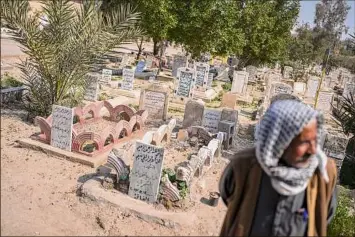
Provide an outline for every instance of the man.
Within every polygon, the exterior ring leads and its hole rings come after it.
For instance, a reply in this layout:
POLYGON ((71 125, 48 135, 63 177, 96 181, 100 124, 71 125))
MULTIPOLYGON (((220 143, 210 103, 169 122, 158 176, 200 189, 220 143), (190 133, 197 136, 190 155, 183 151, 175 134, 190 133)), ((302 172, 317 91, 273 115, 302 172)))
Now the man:
POLYGON ((260 121, 258 129, 255 148, 242 151, 237 154, 226 168, 221 178, 220 187, 221 196, 228 208, 220 236, 327 236, 327 227, 335 212, 336 203, 335 188, 337 176, 336 166, 333 161, 327 158, 320 148, 320 143, 323 132, 323 116, 304 103, 294 100, 282 100, 273 102, 260 121))

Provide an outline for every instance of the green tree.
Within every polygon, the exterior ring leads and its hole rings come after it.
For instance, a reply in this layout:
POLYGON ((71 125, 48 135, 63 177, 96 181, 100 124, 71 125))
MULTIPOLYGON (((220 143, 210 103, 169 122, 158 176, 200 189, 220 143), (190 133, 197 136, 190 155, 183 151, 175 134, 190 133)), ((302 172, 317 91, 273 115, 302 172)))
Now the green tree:
POLYGON ((20 43, 23 51, 28 57, 26 61, 20 64, 26 86, 29 90, 26 99, 27 109, 37 115, 45 116, 49 114, 53 104, 73 106, 81 101, 86 81, 85 76, 104 54, 122 42, 132 39, 141 33, 138 29, 134 27, 139 18, 139 14, 135 13, 130 5, 122 5, 110 14, 104 16, 96 7, 94 1, 84 1, 80 9, 75 9, 72 3, 68 0, 41 1, 43 8, 42 14, 46 15, 48 20, 46 25, 41 26, 39 19, 29 13, 30 10, 28 0, 21 1, 13 0, 1 0, 1 17, 4 22, 19 31, 14 32, 12 39, 20 43))
POLYGON ((241 14, 241 18, 237 25, 243 32, 246 41, 241 54, 239 54, 239 67, 243 67, 247 65, 256 65, 267 63, 273 63, 277 61, 284 61, 287 54, 288 41, 291 39, 291 31, 296 21, 300 7, 300 0, 280 0, 276 1, 262 0, 245 0, 241 14))

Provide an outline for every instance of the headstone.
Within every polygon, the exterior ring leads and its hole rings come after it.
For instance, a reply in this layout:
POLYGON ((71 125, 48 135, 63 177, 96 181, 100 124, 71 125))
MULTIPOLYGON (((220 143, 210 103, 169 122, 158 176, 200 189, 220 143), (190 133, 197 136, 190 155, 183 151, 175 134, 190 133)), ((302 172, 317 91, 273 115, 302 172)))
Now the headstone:
POLYGON ((110 83, 110 82, 112 78, 112 70, 108 69, 102 69, 102 74, 101 81, 105 83, 110 83))
POLYGON ((246 72, 249 73, 248 81, 254 82, 256 81, 257 71, 257 67, 250 65, 246 67, 246 72))
POLYGON ((330 88, 332 78, 329 76, 325 76, 323 79, 321 88, 323 89, 324 88, 330 88))
POLYGON ((349 82, 345 84, 343 92, 343 96, 346 98, 350 98, 350 94, 351 95, 355 98, 355 83, 353 83, 349 82))
POLYGON ((137 141, 134 156, 133 166, 130 177, 130 184, 128 194, 130 197, 150 203, 156 202, 159 190, 159 186, 161 177, 163 160, 164 156, 164 148, 159 147, 137 141))
POLYGON ((145 67, 146 66, 145 61, 139 61, 136 67, 135 72, 136 73, 142 73, 144 71, 145 67))
POLYGON ((234 71, 233 78, 232 86, 231 91, 233 93, 243 94, 245 93, 247 88, 248 78, 249 74, 247 72, 243 71, 234 71))
POLYGON ((148 112, 148 117, 154 119, 161 119, 166 120, 167 113, 168 107, 168 96, 166 92, 151 90, 147 90, 147 89, 142 91, 141 95, 140 108, 142 110, 147 110, 148 112))
POLYGON ((133 90, 134 74, 134 70, 132 69, 124 68, 122 72, 122 76, 123 78, 121 86, 121 89, 126 90, 133 90))
POLYGON ((270 98, 271 97, 277 94, 291 94, 293 90, 291 86, 284 83, 276 82, 271 84, 270 94, 270 98))
POLYGON ((228 65, 231 66, 237 66, 239 62, 239 60, 235 57, 229 57, 227 60, 228 65))
POLYGON ((331 111, 332 106, 331 105, 334 93, 325 91, 320 91, 318 95, 318 100, 316 105, 316 109, 320 110, 324 112, 328 112, 331 111))
POLYGON ((192 97, 192 93, 194 86, 194 82, 195 74, 194 70, 187 68, 179 68, 177 75, 177 85, 176 90, 175 92, 176 96, 187 97, 185 98, 192 97))
POLYGON ((97 100, 97 96, 99 91, 99 88, 98 77, 92 74, 88 74, 87 76, 85 92, 84 97, 85 100, 91 101, 95 101, 97 100))
POLYGON ((217 110, 209 109, 205 109, 204 112, 202 126, 206 128, 209 132, 213 133, 217 133, 218 131, 218 124, 220 120, 221 116, 221 111, 217 110))
POLYGON ((127 66, 129 59, 130 58, 126 55, 123 55, 120 65, 120 68, 125 68, 123 67, 127 66))
POLYGON ((295 82, 294 85, 294 92, 298 94, 304 94, 306 90, 306 84, 302 82, 295 82))
POLYGON ((307 89, 305 95, 306 97, 315 98, 317 92, 319 81, 317 78, 318 77, 310 77, 312 78, 308 79, 307 85, 307 89))
POLYGON ((195 85, 200 87, 204 87, 206 85, 208 78, 209 68, 209 64, 205 63, 202 63, 198 62, 200 63, 195 63, 195 68, 196 76, 195 85))
POLYGON ((50 144, 53 146, 64 150, 71 151, 72 139, 72 134, 73 114, 73 110, 72 108, 62 107, 64 106, 53 105, 52 110, 52 119, 51 136, 51 140, 50 144))
POLYGON ((290 79, 291 77, 291 73, 293 72, 293 68, 289 66, 284 66, 283 74, 283 78, 286 79, 290 79))
POLYGON ((172 75, 173 77, 177 77, 178 69, 184 67, 188 66, 187 65, 187 58, 186 56, 178 55, 174 55, 173 63, 172 68, 172 75))
POLYGON ((145 63, 147 68, 150 69, 148 68, 152 68, 153 64, 153 58, 150 56, 149 55, 146 59, 145 63))
POLYGON ((213 78, 213 74, 212 73, 208 73, 208 79, 206 85, 206 86, 208 89, 212 88, 213 78))
POLYGON ((193 126, 201 126, 204 114, 204 104, 202 101, 198 101, 190 100, 186 103, 183 121, 183 125, 182 123, 183 128, 187 128, 193 126))

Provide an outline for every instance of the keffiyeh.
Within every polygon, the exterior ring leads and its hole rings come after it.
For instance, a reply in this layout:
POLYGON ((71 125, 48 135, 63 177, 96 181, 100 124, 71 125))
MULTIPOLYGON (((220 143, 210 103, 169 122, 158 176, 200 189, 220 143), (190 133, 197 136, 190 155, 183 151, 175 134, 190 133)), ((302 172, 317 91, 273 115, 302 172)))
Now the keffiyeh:
POLYGON ((323 135, 323 115, 304 103, 293 100, 281 100, 273 103, 266 112, 261 120, 256 133, 256 155, 259 163, 266 174, 271 178, 271 182, 274 188, 279 194, 288 196, 297 194, 305 190, 311 177, 318 168, 326 181, 328 183, 328 176, 326 170, 327 157, 321 149, 319 144, 323 135), (312 119, 317 119, 317 153, 309 158, 310 162, 308 168, 294 168, 280 164, 279 161, 286 149, 294 138, 301 133, 303 129, 312 119))

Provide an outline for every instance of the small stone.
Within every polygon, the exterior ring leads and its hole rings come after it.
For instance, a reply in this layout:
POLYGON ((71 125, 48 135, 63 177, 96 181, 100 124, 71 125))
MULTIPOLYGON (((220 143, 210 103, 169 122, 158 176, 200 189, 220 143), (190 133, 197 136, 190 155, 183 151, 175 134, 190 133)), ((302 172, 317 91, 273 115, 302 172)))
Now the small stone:
POLYGON ((177 140, 180 141, 186 141, 188 138, 188 133, 186 129, 180 129, 177 136, 177 140))
POLYGON ((189 142, 191 146, 196 146, 198 143, 198 138, 196 137, 192 137, 189 142))

